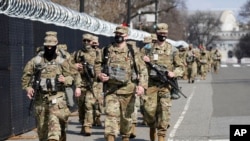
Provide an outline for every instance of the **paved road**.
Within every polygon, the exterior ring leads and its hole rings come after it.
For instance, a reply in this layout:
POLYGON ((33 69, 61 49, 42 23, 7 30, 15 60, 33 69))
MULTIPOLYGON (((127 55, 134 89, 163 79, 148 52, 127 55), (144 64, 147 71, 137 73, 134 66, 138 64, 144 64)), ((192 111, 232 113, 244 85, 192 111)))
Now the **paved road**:
MULTIPOLYGON (((250 99, 249 95, 250 87, 250 65, 229 65, 223 64, 218 74, 209 73, 206 80, 199 80, 198 78, 194 84, 190 84, 183 80, 180 80, 180 85, 183 91, 188 97, 187 99, 183 98, 173 101, 171 111, 171 125, 167 133, 169 138, 165 140, 172 141, 229 141, 229 128, 231 124, 250 124, 250 99)), ((67 139, 70 141, 104 141, 103 132, 104 131, 103 127, 94 127, 92 131, 92 136, 86 137, 79 134, 80 126, 77 115, 70 118, 69 125, 67 131, 67 139)), ((148 135, 149 131, 148 127, 138 124, 136 129, 137 133, 137 137, 132 141, 148 141, 149 139, 148 135)), ((36 131, 31 131, 20 136, 26 136, 31 137, 36 136, 36 131)), ((138 118, 138 122, 141 122, 141 116, 139 113, 138 118)), ((39 141, 35 138, 29 141, 39 141)), ((122 140, 119 136, 116 140, 122 140)), ((27 139, 20 140, 18 141, 27 141, 27 139)))

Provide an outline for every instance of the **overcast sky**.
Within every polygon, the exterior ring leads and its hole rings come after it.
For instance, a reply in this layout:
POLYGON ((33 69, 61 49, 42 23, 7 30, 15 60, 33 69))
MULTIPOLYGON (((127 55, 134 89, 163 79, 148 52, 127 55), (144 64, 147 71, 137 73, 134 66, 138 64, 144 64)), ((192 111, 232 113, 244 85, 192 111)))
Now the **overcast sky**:
POLYGON ((190 10, 231 10, 235 12, 236 12, 248 1, 246 0, 186 0, 187 8, 190 10))

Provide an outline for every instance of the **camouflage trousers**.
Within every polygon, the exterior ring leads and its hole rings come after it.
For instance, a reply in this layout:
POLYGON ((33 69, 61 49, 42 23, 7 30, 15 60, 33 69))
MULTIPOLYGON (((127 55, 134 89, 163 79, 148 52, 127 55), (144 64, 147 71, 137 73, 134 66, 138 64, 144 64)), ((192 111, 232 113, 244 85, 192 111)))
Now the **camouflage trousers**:
POLYGON ((38 133, 39 139, 41 141, 46 141, 49 139, 53 139, 58 141, 62 138, 66 138, 66 131, 67 121, 70 114, 70 112, 67 106, 65 95, 64 93, 58 91, 57 95, 47 97, 46 99, 42 98, 36 100, 35 103, 35 114, 38 133))
POLYGON ((134 107, 134 111, 131 116, 132 118, 132 122, 133 124, 137 124, 138 111, 140 107, 140 97, 136 95, 135 98, 136 98, 135 101, 134 107))
POLYGON ((200 67, 201 77, 206 78, 208 69, 208 65, 206 64, 201 64, 200 67))
POLYGON ((100 93, 99 92, 99 88, 95 87, 94 88, 93 92, 92 92, 89 90, 82 91, 82 95, 78 98, 78 104, 79 120, 80 122, 83 126, 92 127, 92 126, 94 122, 95 117, 100 117, 102 113, 103 109, 103 105, 102 103, 103 99, 100 93), (94 95, 93 93, 94 91, 94 95))
POLYGON ((213 61, 212 66, 212 68, 214 72, 218 72, 219 67, 220 65, 220 61, 216 60, 217 61, 213 61))
POLYGON ((157 128, 157 134, 160 136, 165 136, 166 134, 167 128, 169 127, 170 115, 171 100, 170 97, 169 89, 167 88, 149 87, 146 92, 147 93, 143 96, 144 102, 144 118, 150 128, 157 128))
POLYGON ((92 92, 88 91, 87 92, 85 98, 85 111, 84 122, 83 126, 85 126, 92 127, 92 126, 94 122, 95 117, 100 117, 102 112, 102 98, 98 98, 98 96, 96 96, 94 97, 92 92))
POLYGON ((83 125, 84 124, 85 114, 85 100, 87 91, 85 90, 83 91, 82 89, 81 94, 82 95, 77 98, 78 111, 79 115, 79 122, 83 125))
POLYGON ((197 75, 197 66, 196 62, 195 62, 188 64, 187 69, 187 74, 188 80, 195 80, 195 78, 197 75))
POLYGON ((107 135, 112 135, 116 136, 120 133, 123 137, 130 137, 132 124, 132 120, 131 116, 134 111, 134 108, 135 98, 134 94, 120 94, 122 95, 114 94, 110 94, 105 97, 105 101, 106 105, 105 112, 106 116, 105 121, 105 137, 109 136, 107 135))

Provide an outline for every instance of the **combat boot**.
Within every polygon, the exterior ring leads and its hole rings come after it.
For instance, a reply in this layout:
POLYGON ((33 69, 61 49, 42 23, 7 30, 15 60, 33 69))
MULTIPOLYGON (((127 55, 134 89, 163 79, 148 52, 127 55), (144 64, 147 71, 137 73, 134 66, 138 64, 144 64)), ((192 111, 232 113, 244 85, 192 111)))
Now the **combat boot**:
POLYGON ((156 128, 150 128, 150 141, 155 141, 156 139, 156 128))
POLYGON ((134 124, 133 122, 131 130, 130 138, 135 138, 136 136, 135 130, 136 126, 135 122, 134 124))
POLYGON ((90 136, 91 134, 91 130, 89 126, 85 126, 84 129, 84 135, 86 136, 90 136))
POLYGON ((129 138, 127 137, 122 137, 122 141, 129 141, 129 138))
POLYGON ((47 140, 50 141, 56 141, 58 140, 52 139, 47 140))
POLYGON ((80 134, 84 134, 84 126, 82 126, 81 129, 80 134))
POLYGON ((94 124, 97 126, 102 126, 101 119, 100 121, 100 116, 99 116, 95 118, 95 120, 94 124))
POLYGON ((61 135, 60 139, 58 140, 61 141, 66 141, 66 132, 63 132, 61 135))
POLYGON ((165 137, 163 136, 158 136, 158 141, 165 141, 165 137))
POLYGON ((111 135, 108 135, 107 137, 107 141, 115 141, 115 136, 111 135))

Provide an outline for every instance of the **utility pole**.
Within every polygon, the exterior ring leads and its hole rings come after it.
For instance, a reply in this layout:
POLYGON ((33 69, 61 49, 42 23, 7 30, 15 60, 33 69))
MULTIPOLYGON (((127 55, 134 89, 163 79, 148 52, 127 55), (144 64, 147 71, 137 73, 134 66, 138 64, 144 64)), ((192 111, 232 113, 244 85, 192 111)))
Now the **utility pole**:
POLYGON ((156 30, 156 26, 158 22, 158 0, 155 0, 155 25, 154 26, 156 30))
POLYGON ((84 8, 85 4, 85 0, 80 0, 80 6, 79 11, 83 13, 84 11, 85 13, 84 9, 85 10, 84 8))
POLYGON ((131 10, 130 5, 131 7, 131 0, 128 0, 127 3, 127 25, 130 26, 130 20, 131 10))

